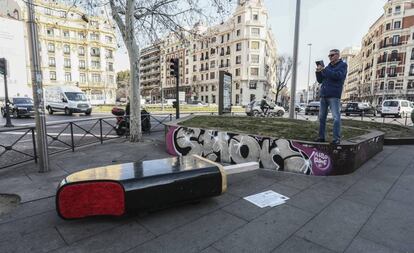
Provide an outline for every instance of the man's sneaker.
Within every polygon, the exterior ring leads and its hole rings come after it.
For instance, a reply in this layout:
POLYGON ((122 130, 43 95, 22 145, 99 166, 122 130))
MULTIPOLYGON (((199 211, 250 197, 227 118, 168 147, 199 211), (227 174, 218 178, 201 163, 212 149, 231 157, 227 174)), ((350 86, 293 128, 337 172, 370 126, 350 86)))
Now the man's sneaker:
POLYGON ((334 140, 330 143, 333 145, 339 145, 340 144, 340 140, 334 140))
POLYGON ((315 142, 325 142, 325 139, 319 138, 318 138, 313 141, 315 142))

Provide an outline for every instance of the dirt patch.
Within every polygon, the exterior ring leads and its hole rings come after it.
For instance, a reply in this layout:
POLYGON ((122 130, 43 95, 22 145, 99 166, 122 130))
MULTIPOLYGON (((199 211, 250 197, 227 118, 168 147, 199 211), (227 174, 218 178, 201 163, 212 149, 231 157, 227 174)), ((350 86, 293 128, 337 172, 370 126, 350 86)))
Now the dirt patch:
MULTIPOLYGON (((225 116, 195 116, 194 118, 178 123, 182 126, 218 130, 233 133, 238 133, 262 136, 273 137, 279 139, 290 139, 308 141, 312 141, 318 137, 318 133, 319 123, 310 121, 296 120, 281 118, 264 118, 233 116, 235 117, 225 116)), ((361 129, 348 128, 344 126, 342 129, 342 134, 343 140, 349 139, 361 135, 367 134, 369 131, 361 129)), ((332 132, 332 124, 328 123, 327 126, 327 131, 328 141, 331 140, 332 132)))
POLYGON ((11 212, 12 210, 18 206, 21 200, 21 199, 18 195, 8 194, 0 194, 0 216, 11 212))

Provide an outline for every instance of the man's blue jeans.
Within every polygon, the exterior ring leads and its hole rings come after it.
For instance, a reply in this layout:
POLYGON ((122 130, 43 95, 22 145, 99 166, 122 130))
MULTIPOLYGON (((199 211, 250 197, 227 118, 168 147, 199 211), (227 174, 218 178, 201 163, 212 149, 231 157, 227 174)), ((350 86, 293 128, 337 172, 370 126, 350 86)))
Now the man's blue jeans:
POLYGON ((340 116, 341 118, 340 109, 340 99, 338 98, 326 98, 322 97, 320 100, 319 123, 320 123, 319 130, 319 138, 325 140, 326 134, 325 135, 326 129, 326 123, 328 111, 328 106, 331 110, 331 111, 333 118, 333 140, 336 141, 340 141, 341 137, 341 121, 340 116))

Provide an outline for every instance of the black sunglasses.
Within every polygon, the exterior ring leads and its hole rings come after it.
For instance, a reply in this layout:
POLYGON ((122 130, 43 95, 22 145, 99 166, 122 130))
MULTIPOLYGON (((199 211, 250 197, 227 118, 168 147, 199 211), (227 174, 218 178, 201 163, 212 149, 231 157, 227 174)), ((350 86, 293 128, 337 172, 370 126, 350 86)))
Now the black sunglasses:
POLYGON ((337 54, 329 54, 328 57, 332 57, 336 55, 337 54))

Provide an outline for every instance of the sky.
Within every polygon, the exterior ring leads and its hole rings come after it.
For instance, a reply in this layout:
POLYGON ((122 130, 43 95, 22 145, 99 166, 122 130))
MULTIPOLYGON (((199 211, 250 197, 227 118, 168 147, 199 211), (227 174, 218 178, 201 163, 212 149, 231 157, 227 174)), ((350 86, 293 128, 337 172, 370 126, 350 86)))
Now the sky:
MULTIPOLYGON (((316 60, 323 60, 327 63, 329 50, 335 48, 342 50, 346 47, 355 46, 361 46, 362 37, 366 34, 369 28, 383 13, 383 7, 387 0, 302 0, 298 66, 298 76, 297 89, 305 89, 307 85, 309 60, 309 48, 308 44, 312 42, 312 50, 310 83, 315 83, 315 77, 313 73, 316 60)), ((293 56, 293 43, 295 19, 295 12, 296 0, 264 0, 265 5, 269 13, 269 23, 274 35, 277 45, 277 50, 279 55, 293 56)), ((117 51, 116 58, 116 69, 117 71, 129 68, 128 58, 124 46, 117 51)))

